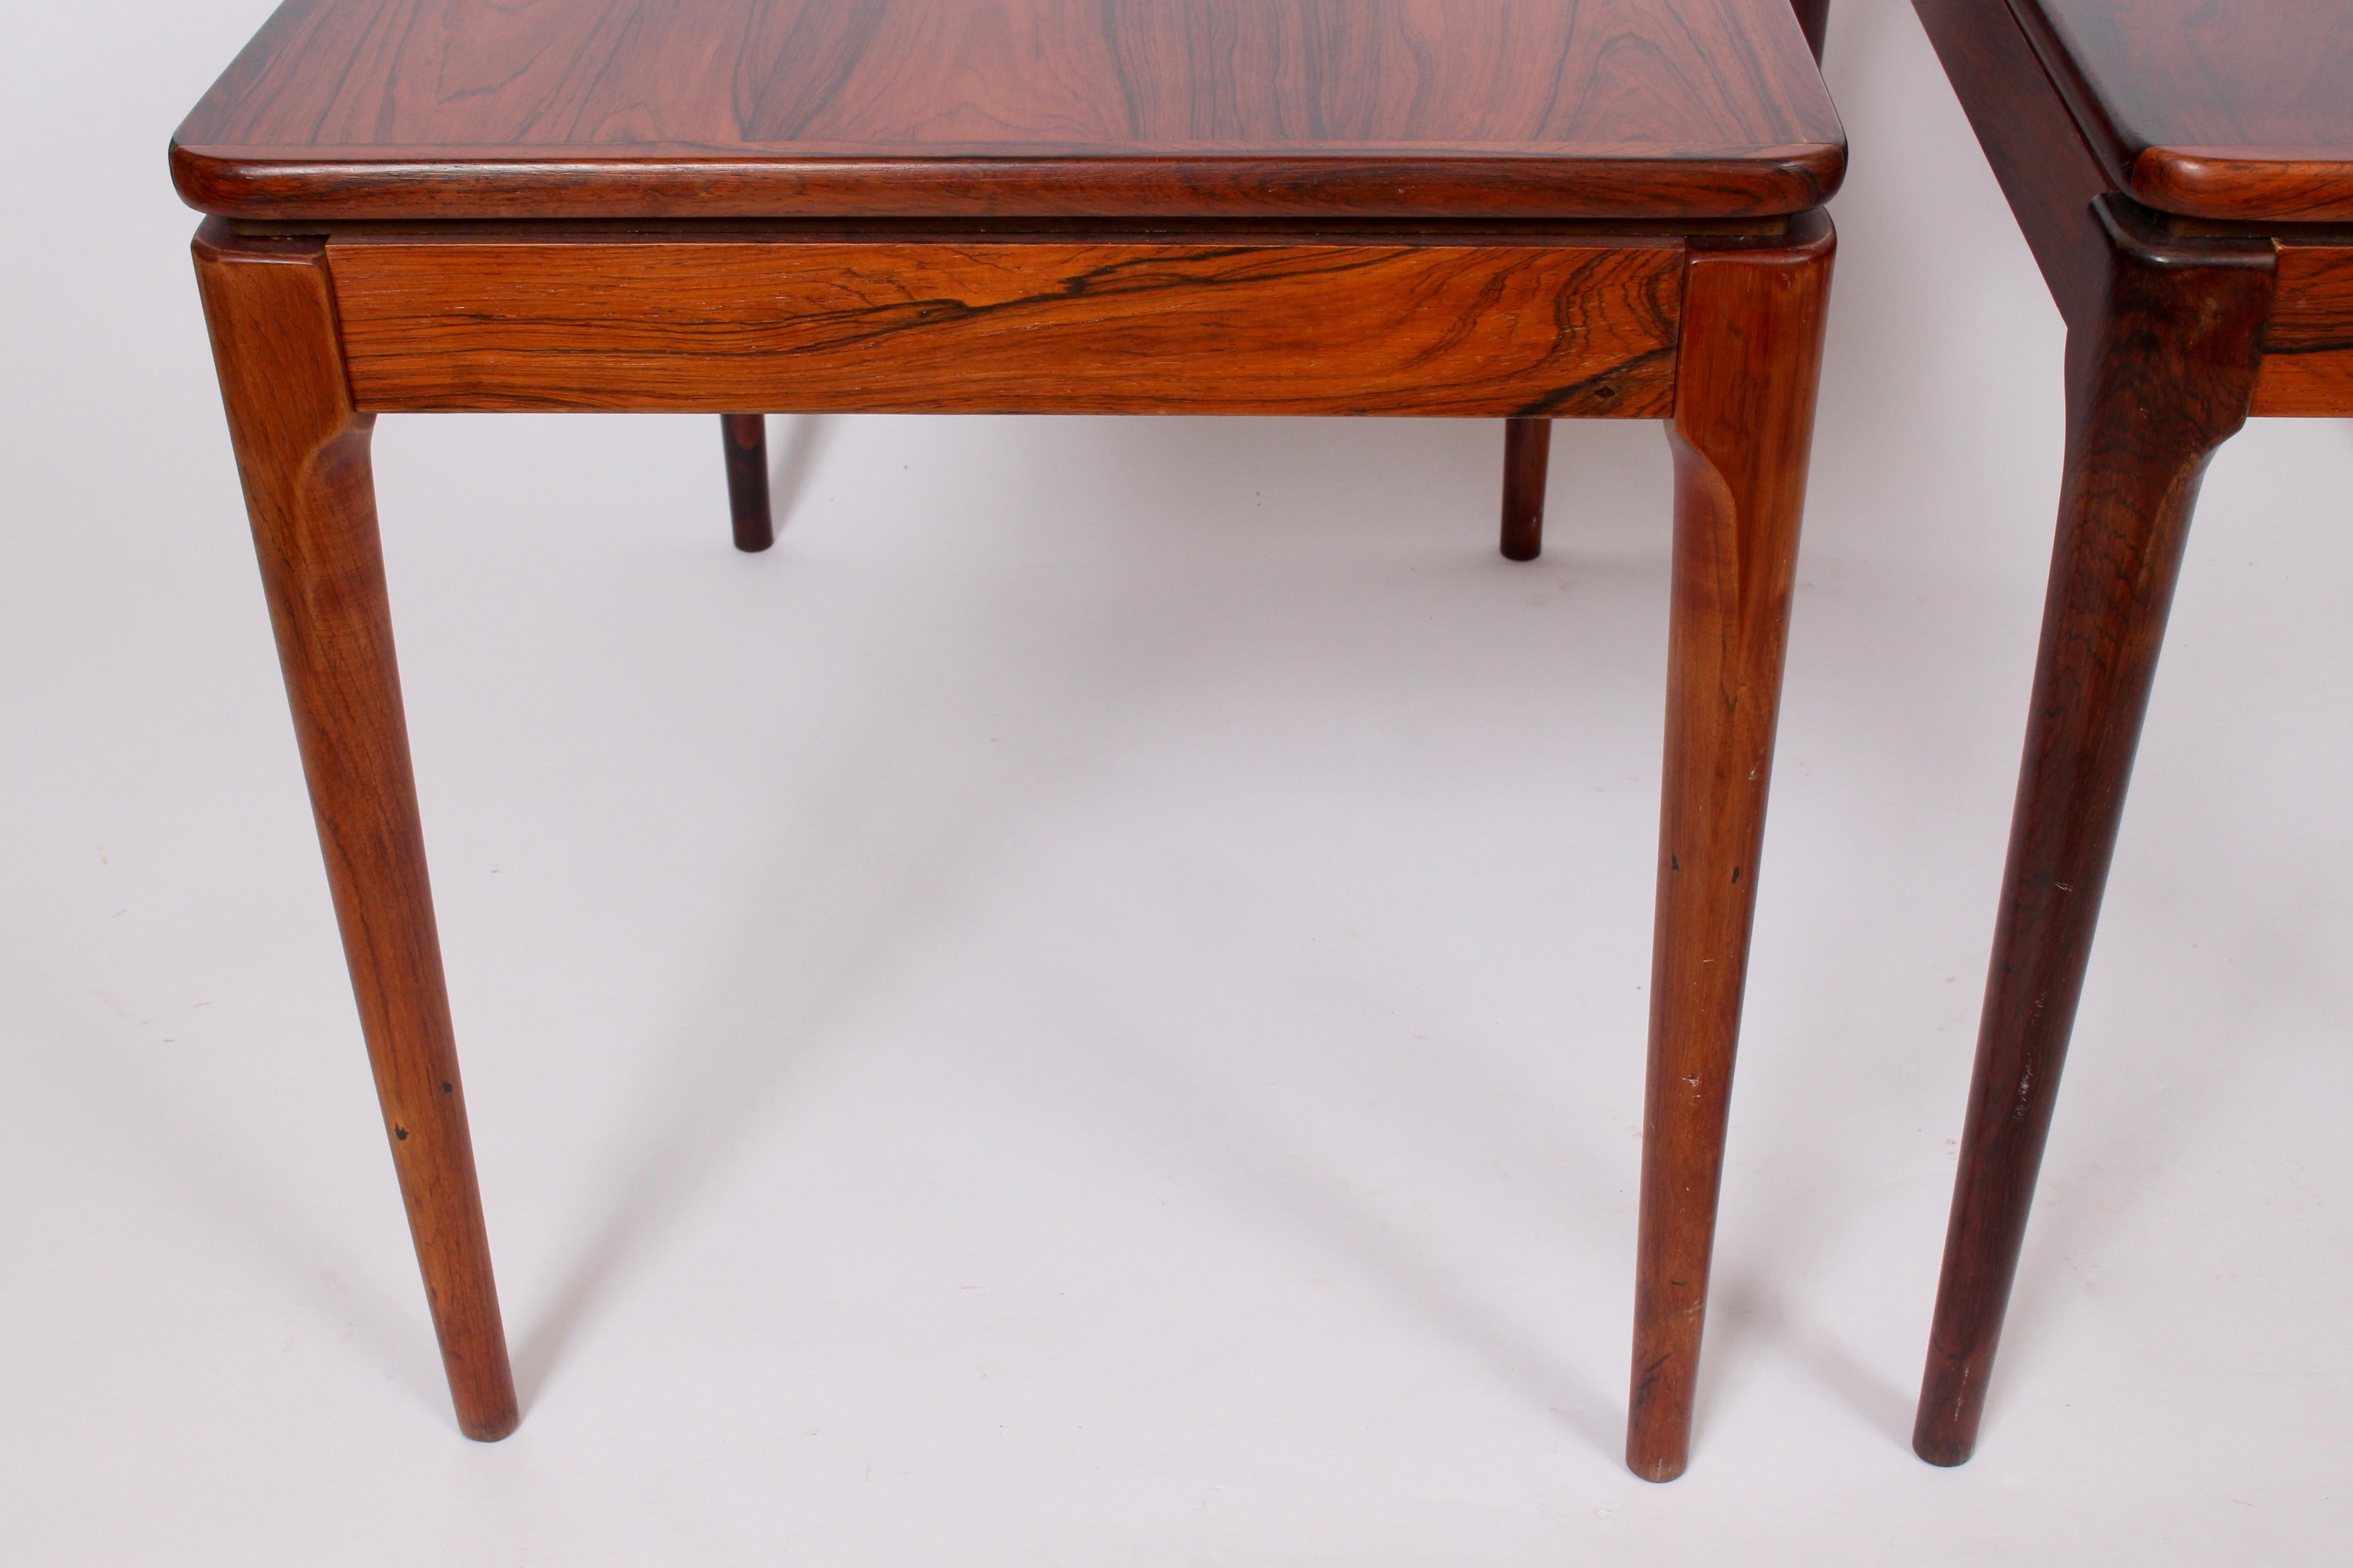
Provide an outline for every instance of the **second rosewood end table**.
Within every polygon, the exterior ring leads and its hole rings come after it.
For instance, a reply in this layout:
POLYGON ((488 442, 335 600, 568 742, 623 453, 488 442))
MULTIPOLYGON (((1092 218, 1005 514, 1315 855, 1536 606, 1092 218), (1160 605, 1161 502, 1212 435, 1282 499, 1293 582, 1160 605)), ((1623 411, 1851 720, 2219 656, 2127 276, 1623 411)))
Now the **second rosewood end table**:
POLYGON ((1667 719, 1629 1462, 1654 1480, 1684 1468, 1833 246, 1821 208, 1843 174, 1843 138, 1789 0, 290 0, 188 119, 172 150, 178 190, 208 217, 195 244, 201 289, 359 1011, 461 1428, 494 1440, 518 1421, 479 1200, 409 761, 368 462, 375 416, 446 410, 695 410, 727 416, 740 544, 766 542, 756 415, 786 411, 1409 416, 1512 420, 1505 551, 1537 549, 1546 420, 1604 416, 1665 421, 1676 468, 1667 719))
POLYGON ((2213 453, 2253 416, 2353 416, 2353 0, 1915 0, 2068 326, 2065 467, 2042 646, 1915 1446, 1927 1461, 1956 1466, 1971 1457, 2089 961, 2130 774, 2202 475, 2213 453))

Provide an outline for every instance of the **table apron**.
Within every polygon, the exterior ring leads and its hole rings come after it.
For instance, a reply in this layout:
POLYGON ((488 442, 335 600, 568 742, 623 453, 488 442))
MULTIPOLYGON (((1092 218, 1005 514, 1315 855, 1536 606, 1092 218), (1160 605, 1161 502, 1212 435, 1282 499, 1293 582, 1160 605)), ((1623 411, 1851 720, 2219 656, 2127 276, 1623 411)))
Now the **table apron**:
POLYGON ((2253 412, 2260 416, 2339 417, 2353 414, 2353 246, 2281 243, 2277 248, 2275 300, 2265 334, 2264 356, 2255 391, 2253 412))
POLYGON ((361 411, 561 410, 713 412, 898 412, 1665 417, 1672 414, 1685 246, 1672 237, 1569 242, 1501 240, 1079 241, 402 237, 335 238, 327 250, 353 392, 361 411))

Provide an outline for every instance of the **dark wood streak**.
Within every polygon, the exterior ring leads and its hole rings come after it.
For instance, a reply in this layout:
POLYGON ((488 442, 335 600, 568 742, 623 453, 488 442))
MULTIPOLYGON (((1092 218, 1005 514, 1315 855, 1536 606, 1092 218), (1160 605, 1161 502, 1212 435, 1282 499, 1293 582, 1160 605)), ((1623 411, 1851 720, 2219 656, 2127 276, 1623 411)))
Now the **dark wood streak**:
POLYGON ((368 410, 615 408, 685 410, 1374 414, 1488 417, 1565 413, 1658 418, 1672 406, 1681 247, 1662 240, 1604 246, 1259 243, 1220 246, 1014 243, 667 242, 650 238, 537 241, 335 240, 329 247, 356 395, 368 410))

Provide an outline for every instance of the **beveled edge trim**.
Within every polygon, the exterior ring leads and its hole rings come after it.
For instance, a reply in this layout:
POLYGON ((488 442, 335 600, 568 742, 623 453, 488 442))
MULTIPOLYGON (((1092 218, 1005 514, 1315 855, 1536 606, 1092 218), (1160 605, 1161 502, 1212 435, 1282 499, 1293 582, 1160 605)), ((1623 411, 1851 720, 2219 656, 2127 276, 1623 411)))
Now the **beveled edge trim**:
POLYGON ((2131 194, 2147 206, 2189 217, 2228 222, 2328 223, 2353 220, 2353 149, 2156 146, 2144 149, 2132 161, 2128 181, 2131 194))
POLYGON ((1568 156, 1541 148, 1367 149, 1349 160, 1285 150, 1179 151, 1167 155, 753 158, 685 150, 534 159, 533 148, 380 150, 290 156, 286 149, 172 143, 170 161, 175 189, 193 208, 236 218, 375 220, 995 216, 1149 217, 1714 219, 1781 216, 1823 205, 1846 173, 1844 141, 1750 148, 1626 147, 1601 156, 1568 156))
POLYGON ((984 218, 647 218, 403 221, 216 219, 232 234, 259 237, 449 241, 743 240, 1134 243, 1267 245, 1315 242, 1453 246, 1640 243, 1694 238, 1771 241, 1791 233, 1819 208, 1805 213, 1752 219, 1685 220, 1515 219, 1476 220, 1351 218, 1329 219, 1004 217, 984 218))

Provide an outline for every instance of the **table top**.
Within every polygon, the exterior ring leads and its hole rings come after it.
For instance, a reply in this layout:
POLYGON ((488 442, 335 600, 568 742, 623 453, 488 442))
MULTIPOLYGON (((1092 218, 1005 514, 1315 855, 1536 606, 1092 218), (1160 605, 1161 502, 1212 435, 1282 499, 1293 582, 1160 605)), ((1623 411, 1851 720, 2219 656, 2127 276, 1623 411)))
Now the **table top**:
POLYGON ((2086 135, 2121 189, 2158 209, 2192 217, 2259 223, 2353 221, 2353 0, 2009 0, 2086 135))
POLYGON ((184 123, 172 146, 174 184, 192 206, 227 216, 270 220, 761 217, 966 217, 1739 219, 1800 212, 1826 202, 1844 173, 1843 135, 1788 0, 287 0, 184 123))

